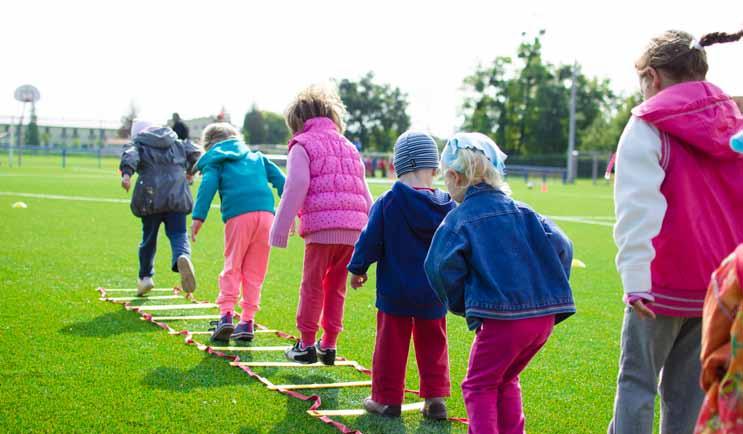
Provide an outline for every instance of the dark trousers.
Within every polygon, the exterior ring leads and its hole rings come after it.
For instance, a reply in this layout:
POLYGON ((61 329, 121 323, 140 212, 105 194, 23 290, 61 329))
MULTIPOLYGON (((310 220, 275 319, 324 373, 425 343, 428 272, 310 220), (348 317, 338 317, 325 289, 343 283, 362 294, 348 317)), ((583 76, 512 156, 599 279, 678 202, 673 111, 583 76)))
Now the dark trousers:
POLYGON ((182 213, 162 213, 146 216, 141 218, 142 222, 143 232, 142 241, 139 247, 139 278, 150 277, 154 275, 154 262, 157 244, 158 233, 160 225, 164 223, 166 234, 170 241, 172 253, 171 270, 177 273, 177 259, 182 255, 190 256, 190 245, 188 239, 186 228, 186 214, 182 213))

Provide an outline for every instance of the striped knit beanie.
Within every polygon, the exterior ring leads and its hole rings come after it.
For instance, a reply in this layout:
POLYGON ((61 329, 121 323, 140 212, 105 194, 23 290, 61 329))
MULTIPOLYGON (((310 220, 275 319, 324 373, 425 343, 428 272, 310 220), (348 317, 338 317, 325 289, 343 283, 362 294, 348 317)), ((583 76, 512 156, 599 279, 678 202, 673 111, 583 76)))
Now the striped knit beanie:
POLYGON ((438 168, 439 160, 438 148, 434 139, 428 134, 417 131, 407 131, 400 136, 397 140, 394 147, 394 165, 398 177, 407 173, 423 168, 429 168, 433 169, 438 168))

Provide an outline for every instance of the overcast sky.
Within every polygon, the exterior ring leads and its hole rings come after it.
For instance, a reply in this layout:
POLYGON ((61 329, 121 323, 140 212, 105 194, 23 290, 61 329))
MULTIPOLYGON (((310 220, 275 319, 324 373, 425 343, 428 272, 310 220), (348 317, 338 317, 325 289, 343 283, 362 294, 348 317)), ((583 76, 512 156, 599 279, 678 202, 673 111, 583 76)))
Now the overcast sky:
MULTIPOLYGON (((0 116, 18 116, 22 107, 12 98, 15 87, 27 83, 37 86, 43 96, 36 109, 41 118, 118 120, 133 100, 144 117, 163 123, 174 110, 186 118, 216 114, 224 105, 238 125, 253 102, 261 108, 281 112, 300 87, 334 78, 358 78, 367 71, 374 71, 379 81, 392 83, 408 93, 413 124, 445 137, 458 126, 462 79, 480 62, 488 62, 499 55, 513 55, 524 31, 532 35, 542 28, 548 31, 543 40, 545 60, 554 63, 581 63, 586 74, 610 78, 616 91, 631 92, 638 87, 632 64, 651 36, 673 27, 698 35, 711 31, 735 31, 743 26, 743 0, 687 1, 555 1, 551 0, 426 2, 422 1, 221 1, 60 1, 4 0, 0 36, 3 55, 0 65, 0 116)), ((709 78, 729 93, 743 95, 743 42, 707 48, 710 65, 709 78)))

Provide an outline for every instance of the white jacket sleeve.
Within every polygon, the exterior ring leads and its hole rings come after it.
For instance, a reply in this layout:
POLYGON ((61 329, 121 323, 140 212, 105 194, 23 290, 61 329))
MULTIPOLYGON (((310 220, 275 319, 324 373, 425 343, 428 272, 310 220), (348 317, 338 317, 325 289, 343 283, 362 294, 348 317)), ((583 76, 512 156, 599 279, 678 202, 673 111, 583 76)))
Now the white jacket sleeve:
POLYGON ((625 293, 649 293, 652 287, 650 265, 655 256, 655 252, 652 241, 660 232, 667 208, 666 199, 660 190, 665 177, 665 170, 661 165, 662 145, 660 134, 656 128, 644 121, 633 116, 625 128, 619 142, 616 165, 616 175, 614 191, 616 222, 614 230, 614 237, 618 250, 616 263, 625 293))

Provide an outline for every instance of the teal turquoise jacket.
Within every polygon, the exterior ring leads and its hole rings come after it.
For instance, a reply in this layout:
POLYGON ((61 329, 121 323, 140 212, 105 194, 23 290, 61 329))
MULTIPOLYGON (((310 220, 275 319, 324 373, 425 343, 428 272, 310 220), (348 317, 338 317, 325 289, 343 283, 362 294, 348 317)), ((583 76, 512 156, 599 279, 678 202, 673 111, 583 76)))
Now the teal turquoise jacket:
POLYGON ((194 220, 205 220, 215 193, 220 193, 222 221, 226 222, 231 218, 250 212, 264 211, 275 213, 274 196, 268 184, 273 185, 280 197, 282 195, 286 177, 279 168, 261 153, 251 151, 248 146, 238 139, 229 139, 215 144, 197 161, 196 168, 203 174, 192 216, 194 220))

